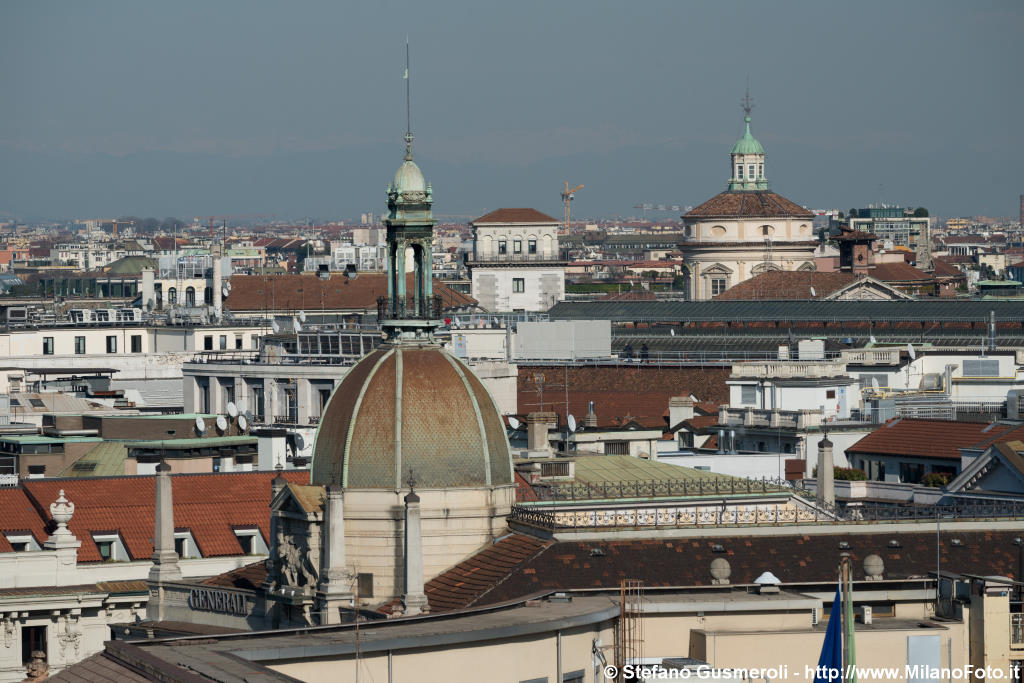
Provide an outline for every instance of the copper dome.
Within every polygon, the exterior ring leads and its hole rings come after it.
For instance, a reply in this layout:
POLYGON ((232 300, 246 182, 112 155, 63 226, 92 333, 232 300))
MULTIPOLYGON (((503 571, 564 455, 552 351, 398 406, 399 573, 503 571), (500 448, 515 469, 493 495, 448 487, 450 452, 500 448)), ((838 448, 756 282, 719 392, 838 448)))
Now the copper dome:
POLYGON ((487 389, 466 365, 434 344, 414 345, 401 343, 379 347, 354 366, 336 389, 324 411, 314 444, 311 483, 322 485, 341 483, 345 488, 378 488, 399 490, 407 486, 411 470, 417 489, 512 485, 511 455, 503 422, 487 389))

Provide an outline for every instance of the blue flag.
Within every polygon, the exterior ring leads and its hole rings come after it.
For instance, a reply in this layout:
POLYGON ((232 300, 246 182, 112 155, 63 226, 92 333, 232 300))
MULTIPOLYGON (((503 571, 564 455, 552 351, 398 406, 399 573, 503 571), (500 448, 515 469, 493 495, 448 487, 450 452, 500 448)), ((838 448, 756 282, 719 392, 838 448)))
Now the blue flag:
POLYGON ((842 680, 842 645, 841 622, 841 600, 838 585, 829 618, 824 641, 813 683, 837 683, 842 680))

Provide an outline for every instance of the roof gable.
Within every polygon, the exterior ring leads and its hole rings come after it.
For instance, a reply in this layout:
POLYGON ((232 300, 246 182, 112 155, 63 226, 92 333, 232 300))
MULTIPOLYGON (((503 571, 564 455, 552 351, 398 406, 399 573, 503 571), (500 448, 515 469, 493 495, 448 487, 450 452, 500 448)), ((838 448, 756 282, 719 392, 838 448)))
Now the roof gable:
POLYGON ((480 224, 501 223, 535 223, 558 224, 558 220, 532 208, 500 208, 476 219, 470 222, 474 225, 480 224))

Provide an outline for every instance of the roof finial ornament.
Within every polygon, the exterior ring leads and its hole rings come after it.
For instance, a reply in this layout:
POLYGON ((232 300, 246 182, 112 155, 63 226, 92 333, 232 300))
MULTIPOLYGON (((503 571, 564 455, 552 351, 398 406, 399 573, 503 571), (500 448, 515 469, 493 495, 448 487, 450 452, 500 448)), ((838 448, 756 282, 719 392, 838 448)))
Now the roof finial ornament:
POLYGON ((406 66, 404 74, 404 79, 406 82, 407 94, 407 131, 404 137, 406 144, 406 151, 404 160, 409 161, 413 160, 411 148, 413 137, 411 130, 411 89, 410 68, 409 45, 409 40, 407 35, 406 48, 406 66))
POLYGON ((408 470, 408 478, 407 482, 409 486, 411 492, 413 492, 416 481, 414 475, 413 469, 410 467, 408 470))
POLYGON ((749 124, 751 112, 754 107, 753 99, 751 98, 749 88, 749 75, 747 81, 745 97, 741 102, 741 106, 745 113, 745 121, 749 124))

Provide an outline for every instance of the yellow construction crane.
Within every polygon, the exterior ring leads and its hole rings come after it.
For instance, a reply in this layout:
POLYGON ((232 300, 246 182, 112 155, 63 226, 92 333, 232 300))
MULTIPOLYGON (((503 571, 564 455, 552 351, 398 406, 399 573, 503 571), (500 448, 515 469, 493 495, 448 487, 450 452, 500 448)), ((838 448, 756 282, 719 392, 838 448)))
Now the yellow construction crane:
POLYGON ((566 234, 568 234, 570 228, 571 202, 574 198, 574 194, 579 190, 583 189, 584 185, 581 184, 571 189, 570 190, 568 181, 565 182, 564 191, 560 194, 564 205, 564 223, 563 228, 566 234))

